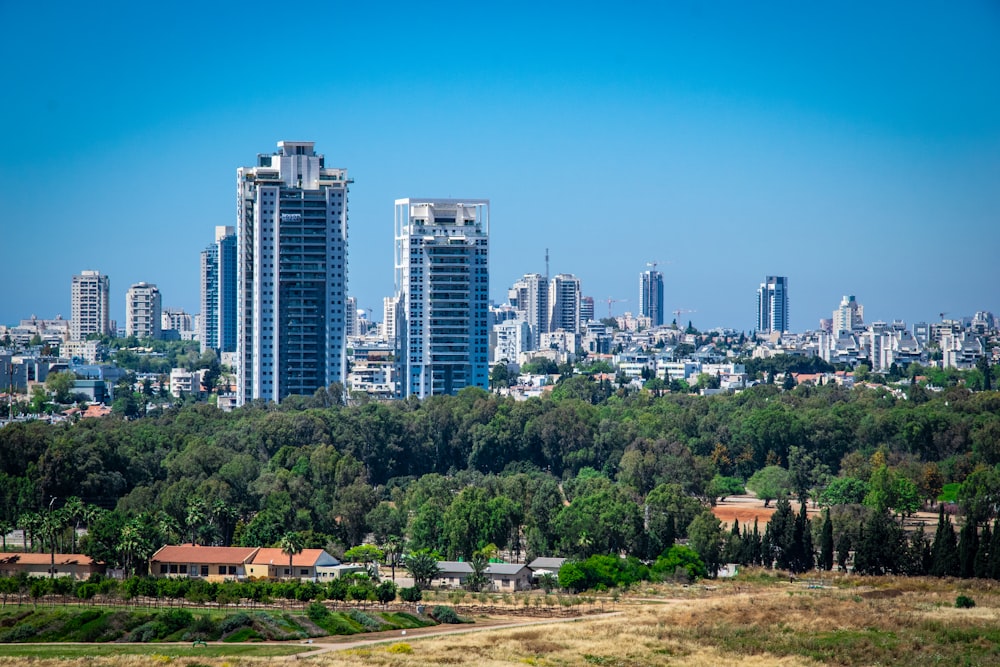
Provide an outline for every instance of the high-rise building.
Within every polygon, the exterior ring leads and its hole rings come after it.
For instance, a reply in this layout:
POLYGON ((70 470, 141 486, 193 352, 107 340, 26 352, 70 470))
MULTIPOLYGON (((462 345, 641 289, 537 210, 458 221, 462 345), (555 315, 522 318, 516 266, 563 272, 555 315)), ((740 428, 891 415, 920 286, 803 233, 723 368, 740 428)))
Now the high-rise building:
POLYGON ((520 318, 529 324, 531 334, 528 350, 538 349, 541 334, 548 331, 549 317, 548 283, 547 278, 537 273, 523 275, 508 291, 508 300, 510 304, 518 313, 520 318))
POLYGON ((558 274, 550 280, 549 293, 550 315, 548 333, 561 329, 568 332, 580 333, 581 282, 577 277, 571 274, 558 274))
POLYGON ((288 395, 311 394, 317 389, 345 379, 346 362, 347 202, 349 180, 346 169, 326 167, 324 156, 315 152, 313 142, 281 141, 275 154, 259 154, 256 166, 237 169, 238 206, 237 245, 237 405, 253 399, 279 401, 288 395))
POLYGON ((231 226, 215 226, 215 242, 201 252, 201 317, 199 323, 199 334, 202 352, 211 349, 218 353, 236 351, 237 295, 237 245, 235 228, 231 226))
POLYGON ((144 282, 139 282, 130 287, 126 295, 126 336, 134 336, 139 339, 150 339, 157 340, 161 339, 162 316, 160 292, 156 285, 144 282))
POLYGON ((396 326, 396 316, 398 305, 398 298, 395 296, 388 296, 383 298, 383 326, 382 333, 383 339, 387 341, 391 344, 395 342, 397 329, 396 326))
POLYGON ((585 325, 589 322, 595 320, 595 302, 593 296, 582 296, 581 301, 580 319, 581 325, 585 325))
POLYGON ((765 282, 760 284, 757 296, 757 317, 756 328, 758 332, 769 333, 789 331, 788 281, 787 277, 779 276, 767 276, 765 282))
POLYGON ((398 358, 400 365, 400 395, 424 398, 431 395, 454 394, 468 386, 488 387, 489 295, 488 242, 489 226, 489 200, 429 199, 407 199, 395 201, 395 273, 396 295, 400 304, 396 323, 398 358))
POLYGON ((348 295, 345 300, 345 336, 355 336, 360 334, 358 323, 358 317, 359 317, 356 298, 348 295))
POLYGON ((92 270, 85 270, 72 277, 70 337, 72 341, 81 341, 91 334, 109 335, 113 334, 110 324, 109 313, 109 298, 110 290, 108 277, 92 270))
POLYGON ((655 270, 650 270, 640 273, 640 315, 650 318, 650 327, 662 326, 665 322, 664 313, 664 287, 663 274, 655 270))
POLYGON ((832 314, 832 332, 836 335, 842 332, 851 332, 865 328, 863 313, 865 308, 857 302, 854 295, 844 295, 837 309, 832 314))

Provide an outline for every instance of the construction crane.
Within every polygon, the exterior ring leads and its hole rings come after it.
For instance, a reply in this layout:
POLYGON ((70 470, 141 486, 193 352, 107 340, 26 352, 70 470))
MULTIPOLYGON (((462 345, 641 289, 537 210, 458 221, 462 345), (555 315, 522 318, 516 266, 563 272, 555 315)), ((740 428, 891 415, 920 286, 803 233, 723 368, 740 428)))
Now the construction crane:
POLYGON ((611 318, 613 317, 612 304, 617 303, 624 303, 628 301, 627 299, 616 299, 609 297, 605 300, 608 307, 608 317, 611 318))
POLYGON ((941 321, 943 322, 945 317, 948 313, 947 311, 943 312, 940 312, 939 315, 941 321))
POLYGON ((683 314, 694 313, 698 312, 696 310, 686 309, 677 309, 672 311, 675 320, 683 314))
POLYGON ((646 266, 651 268, 655 271, 657 267, 661 264, 668 265, 674 262, 670 260, 664 262, 660 262, 654 259, 653 261, 646 262, 646 266))

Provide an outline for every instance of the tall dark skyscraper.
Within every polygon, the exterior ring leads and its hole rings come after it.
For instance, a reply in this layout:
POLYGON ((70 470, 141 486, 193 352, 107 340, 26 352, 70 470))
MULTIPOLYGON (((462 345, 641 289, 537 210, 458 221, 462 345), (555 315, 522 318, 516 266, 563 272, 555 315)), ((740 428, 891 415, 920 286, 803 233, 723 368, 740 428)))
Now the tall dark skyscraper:
POLYGON ((767 276, 765 282, 760 284, 757 297, 757 331, 764 333, 783 332, 789 330, 788 278, 781 276, 767 276))
POLYGON ((215 231, 215 242, 201 252, 201 313, 199 333, 202 351, 212 349, 218 353, 236 351, 237 263, 237 250, 235 228, 231 226, 216 226, 215 231))
POLYGON ((664 322, 664 282, 662 273, 655 270, 649 270, 640 273, 640 315, 650 318, 652 327, 662 326, 664 322))
POLYGON ((348 170, 326 167, 324 156, 315 152, 313 142, 281 141, 275 154, 259 154, 256 166, 237 169, 238 206, 237 249, 237 404, 256 399, 279 401, 289 395, 314 393, 316 389, 344 380, 346 375, 347 221, 348 170))

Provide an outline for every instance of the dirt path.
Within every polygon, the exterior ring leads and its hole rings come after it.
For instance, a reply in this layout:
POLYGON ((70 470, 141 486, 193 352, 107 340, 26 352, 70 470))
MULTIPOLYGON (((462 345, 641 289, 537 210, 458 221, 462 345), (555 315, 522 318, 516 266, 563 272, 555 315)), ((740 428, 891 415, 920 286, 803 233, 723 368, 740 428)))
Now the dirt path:
POLYGON ((514 628, 561 623, 566 623, 618 616, 624 612, 616 611, 570 618, 538 619, 527 621, 512 621, 503 619, 485 620, 478 620, 474 626, 466 625, 454 625, 444 629, 440 626, 410 629, 405 631, 390 631, 367 634, 363 639, 330 637, 313 640, 313 644, 318 647, 315 650, 278 658, 291 661, 307 659, 330 652, 354 649, 385 643, 454 634, 466 634, 514 628))

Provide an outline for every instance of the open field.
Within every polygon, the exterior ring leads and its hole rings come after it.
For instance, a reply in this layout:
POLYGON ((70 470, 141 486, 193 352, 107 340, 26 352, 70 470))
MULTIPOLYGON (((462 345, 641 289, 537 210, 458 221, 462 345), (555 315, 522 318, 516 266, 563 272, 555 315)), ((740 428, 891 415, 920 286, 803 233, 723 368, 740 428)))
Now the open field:
MULTIPOLYGON (((787 578, 761 571, 748 571, 735 580, 710 582, 703 586, 643 586, 622 597, 616 606, 619 615, 480 631, 474 626, 458 626, 446 635, 428 627, 426 638, 419 631, 337 640, 317 639, 308 652, 287 658, 314 665, 381 665, 389 667, 460 664, 491 666, 524 664, 557 667, 573 665, 906 665, 1000 665, 1000 586, 996 582, 896 578, 826 577, 790 582, 787 578), (955 609, 957 594, 975 599, 975 608, 955 609)), ((114 647, 147 652, 142 655, 77 658, 79 646, 66 646, 47 653, 17 653, 23 646, 0 646, 0 665, 118 666, 135 665, 262 665, 286 658, 238 654, 240 646, 211 646, 201 653, 172 653, 170 646, 114 647)), ((251 648, 265 650, 283 645, 259 644, 251 648)), ((283 647, 301 651, 301 643, 283 647)))
MULTIPOLYGON (((764 507, 764 502, 751 494, 730 496, 719 502, 711 508, 713 513, 727 528, 731 527, 734 518, 738 520, 741 526, 750 525, 757 519, 760 530, 768 523, 775 510, 775 503, 771 502, 768 507, 764 507)), ((932 531, 938 520, 938 515, 936 511, 919 511, 908 517, 903 525, 908 529, 913 529, 917 526, 923 524, 926 530, 932 531)), ((822 517, 822 508, 816 507, 810 502, 807 508, 808 517, 814 520, 822 517)), ((791 504, 793 511, 797 513, 799 509, 799 503, 793 500, 791 504)))

